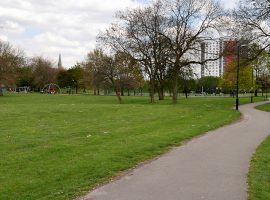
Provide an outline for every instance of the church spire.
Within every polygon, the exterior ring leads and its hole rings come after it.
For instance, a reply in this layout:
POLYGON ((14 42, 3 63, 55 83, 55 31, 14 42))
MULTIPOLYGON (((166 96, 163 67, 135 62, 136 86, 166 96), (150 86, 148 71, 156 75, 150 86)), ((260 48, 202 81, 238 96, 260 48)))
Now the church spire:
POLYGON ((61 58, 61 54, 59 54, 58 65, 58 69, 63 69, 61 58))

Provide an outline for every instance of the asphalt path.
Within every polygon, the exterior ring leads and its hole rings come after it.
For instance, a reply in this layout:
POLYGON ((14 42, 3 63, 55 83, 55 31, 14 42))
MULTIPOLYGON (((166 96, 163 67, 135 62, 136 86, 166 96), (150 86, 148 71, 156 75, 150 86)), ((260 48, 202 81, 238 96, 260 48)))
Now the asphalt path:
POLYGON ((125 175, 118 179, 100 187, 92 191, 87 195, 79 199, 82 200, 199 200, 203 199, 208 200, 247 200, 247 176, 250 160, 257 147, 270 133, 270 113, 254 109, 253 107, 264 103, 256 103, 242 106, 239 108, 243 115, 241 119, 234 123, 207 133, 201 137, 195 138, 183 145, 174 149, 155 160, 130 171, 125 175))

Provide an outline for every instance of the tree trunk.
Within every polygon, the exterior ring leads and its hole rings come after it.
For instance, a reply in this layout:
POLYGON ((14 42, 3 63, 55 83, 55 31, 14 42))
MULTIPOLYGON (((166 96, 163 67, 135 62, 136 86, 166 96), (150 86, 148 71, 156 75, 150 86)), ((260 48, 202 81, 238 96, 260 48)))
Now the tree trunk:
POLYGON ((128 89, 127 88, 128 96, 130 96, 130 90, 128 89))
POLYGON ((150 102, 153 103, 155 102, 154 96, 155 90, 154 92, 155 88, 155 84, 154 80, 151 79, 150 82, 150 92, 149 90, 150 94, 150 102))
POLYGON ((119 104, 122 104, 121 93, 121 92, 116 89, 115 90, 115 91, 119 104))
POLYGON ((100 91, 98 87, 97 91, 97 95, 100 95, 100 91))
POLYGON ((124 96, 124 90, 125 89, 121 88, 121 96, 124 96))
POLYGON ((1 86, 0 89, 0 96, 3 96, 3 90, 1 86))
POLYGON ((134 96, 136 96, 136 90, 134 88, 134 96))
POLYGON ((173 92, 172 90, 173 94, 172 101, 173 104, 177 104, 178 92, 178 80, 176 76, 173 81, 173 92))
POLYGON ((158 92, 159 96, 159 100, 164 100, 164 90, 163 86, 160 86, 158 92))
POLYGON ((184 91, 186 99, 188 98, 188 93, 186 88, 184 91))

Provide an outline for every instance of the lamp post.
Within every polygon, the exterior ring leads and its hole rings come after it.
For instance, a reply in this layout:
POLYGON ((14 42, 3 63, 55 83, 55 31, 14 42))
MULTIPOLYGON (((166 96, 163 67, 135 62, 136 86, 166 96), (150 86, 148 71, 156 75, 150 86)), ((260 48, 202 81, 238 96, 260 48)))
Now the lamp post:
POLYGON ((252 84, 251 97, 251 103, 253 103, 253 95, 254 91, 253 86, 254 88, 254 83, 253 78, 254 80, 254 75, 253 66, 252 68, 252 84))
POLYGON ((236 89, 236 110, 238 110, 239 103, 239 99, 238 95, 239 91, 239 76, 240 60, 240 45, 237 45, 237 69, 236 84, 237 88, 236 89))
POLYGON ((237 47, 237 75, 236 80, 237 78, 236 83, 237 86, 236 91, 236 110, 238 110, 239 104, 239 79, 240 63, 240 48, 248 45, 244 45, 238 44, 237 47))

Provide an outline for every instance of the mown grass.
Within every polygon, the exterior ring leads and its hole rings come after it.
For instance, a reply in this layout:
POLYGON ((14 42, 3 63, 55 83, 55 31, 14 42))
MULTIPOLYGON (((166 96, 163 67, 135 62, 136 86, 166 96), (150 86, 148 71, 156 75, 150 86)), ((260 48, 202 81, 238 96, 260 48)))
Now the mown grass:
MULTIPOLYGON (((239 117, 240 113, 232 109, 235 100, 231 98, 200 98, 180 99, 178 105, 172 105, 171 100, 167 100, 153 104, 149 104, 149 99, 145 97, 124 97, 125 104, 119 105, 115 97, 100 97, 88 95, 50 95, 32 94, 30 95, 8 95, 0 98, 0 199, 14 199, 18 200, 33 199, 70 199, 83 194, 92 188, 116 175, 121 171, 129 168, 144 160, 149 159, 166 151, 171 145, 177 145, 182 141, 193 137, 207 131, 229 123, 239 117)), ((239 100, 243 103, 248 102, 249 98, 239 100)))
POLYGON ((270 199, 270 135, 257 149, 255 154, 252 159, 249 171, 248 179, 249 181, 249 200, 265 200, 270 199))
POLYGON ((264 111, 270 112, 270 103, 266 103, 268 104, 264 104, 256 107, 258 109, 264 111))

